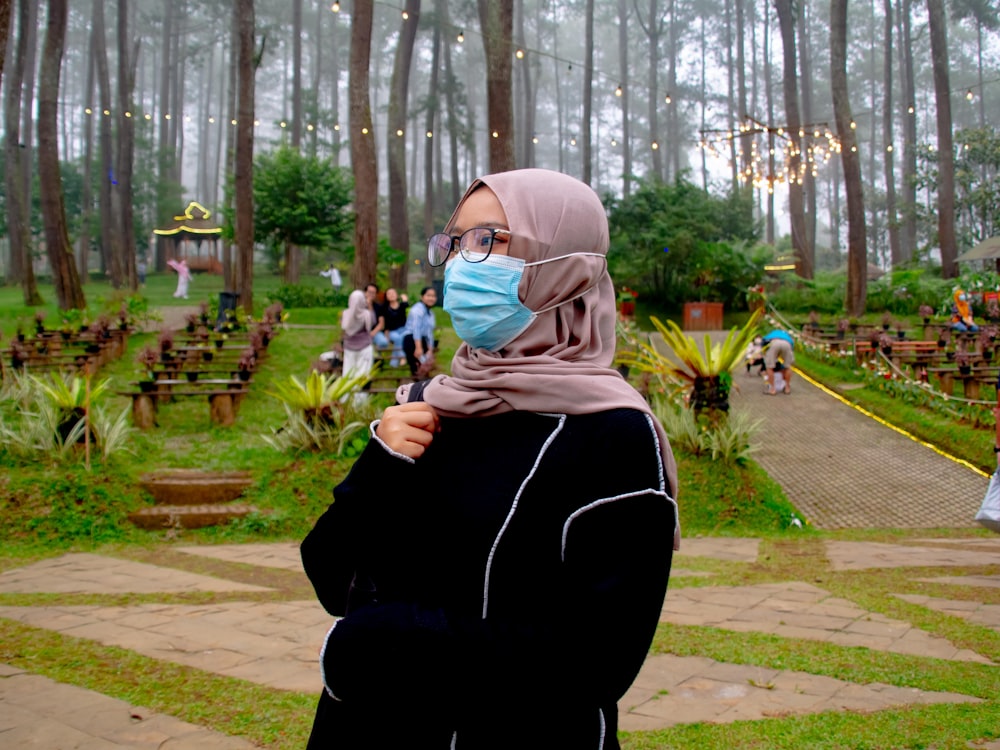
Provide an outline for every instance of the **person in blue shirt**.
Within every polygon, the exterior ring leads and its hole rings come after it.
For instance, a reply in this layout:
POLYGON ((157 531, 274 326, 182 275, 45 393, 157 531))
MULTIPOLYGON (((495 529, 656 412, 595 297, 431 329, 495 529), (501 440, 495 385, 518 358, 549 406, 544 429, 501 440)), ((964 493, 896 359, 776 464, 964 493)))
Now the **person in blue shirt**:
POLYGON ((435 318, 431 309, 437 303, 437 293, 433 287, 428 286, 421 289, 420 300, 409 311, 402 341, 403 350, 412 375, 416 375, 422 361, 432 350, 434 343, 435 318))

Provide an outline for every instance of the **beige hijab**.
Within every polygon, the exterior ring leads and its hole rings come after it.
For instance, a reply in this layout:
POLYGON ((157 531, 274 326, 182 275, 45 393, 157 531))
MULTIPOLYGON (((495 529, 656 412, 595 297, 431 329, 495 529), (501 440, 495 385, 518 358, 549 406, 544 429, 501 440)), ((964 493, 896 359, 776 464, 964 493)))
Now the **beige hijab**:
MULTIPOLYGON (((423 399, 444 416, 486 416, 514 410, 550 413, 585 414, 617 408, 632 408, 653 416, 647 402, 612 367, 615 350, 616 301, 614 289, 604 257, 574 256, 526 268, 518 289, 520 300, 531 310, 544 310, 525 331, 498 353, 461 344, 452 361, 452 376, 437 376, 423 391, 423 399)), ((539 169, 523 169, 481 177, 470 186, 461 202, 483 184, 494 192, 504 209, 511 234, 508 255, 531 262, 577 253, 607 254, 609 239, 607 217, 599 196, 587 185, 561 173, 539 169)), ((665 432, 654 417, 670 490, 676 496, 676 466, 665 432)))

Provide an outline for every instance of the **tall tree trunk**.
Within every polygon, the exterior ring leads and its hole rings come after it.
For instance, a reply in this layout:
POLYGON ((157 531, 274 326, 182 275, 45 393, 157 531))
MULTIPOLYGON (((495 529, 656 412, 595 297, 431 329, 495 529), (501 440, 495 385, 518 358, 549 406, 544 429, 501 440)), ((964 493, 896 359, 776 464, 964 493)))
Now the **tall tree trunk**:
POLYGON ((0 83, 2 83, 2 78, 7 49, 7 44, 11 23, 11 8, 12 0, 0 0, 0 83))
MULTIPOLYGON (((292 108, 290 141, 292 148, 299 150, 301 142, 302 124, 302 0, 292 0, 293 21, 292 38, 292 108)), ((285 242, 285 258, 284 279, 287 284, 297 284, 300 278, 301 250, 295 243, 285 242)))
POLYGON ((955 195, 954 190, 955 178, 947 42, 946 19, 942 0, 927 0, 928 15, 935 89, 938 148, 938 179, 937 183, 938 213, 938 241, 941 253, 942 275, 945 279, 954 278, 958 275, 956 238, 955 233, 955 195))
POLYGON ((403 21, 396 53, 391 81, 388 117, 387 145, 389 193, 389 241, 392 248, 402 253, 402 262, 391 269, 390 283, 397 288, 405 289, 409 265, 410 234, 407 196, 405 136, 408 117, 408 87, 412 55, 420 15, 420 0, 407 0, 405 8, 408 18, 403 21))
POLYGON ((60 309, 84 309, 86 305, 68 235, 59 162, 58 117, 60 72, 65 40, 68 11, 67 0, 49 0, 47 24, 39 80, 38 116, 39 174, 42 212, 45 229, 46 247, 60 309))
MULTIPOLYGON (((224 172, 226 176, 224 195, 225 204, 230 216, 234 217, 233 225, 235 231, 235 192, 236 146, 239 130, 232 123, 238 123, 240 27, 238 14, 234 10, 229 28, 230 44, 226 113, 224 133, 226 146, 224 172)), ((224 290, 234 291, 238 288, 233 253, 236 238, 234 230, 233 243, 223 239, 222 256, 224 290)))
MULTIPOLYGON (((660 52, 660 39, 664 29, 665 19, 660 16, 658 0, 649 0, 648 11, 648 18, 644 19, 637 11, 637 19, 648 39, 648 67, 649 73, 647 93, 649 137, 650 143, 660 143, 658 110, 661 99, 658 80, 660 52)), ((661 148, 651 150, 652 158, 651 177, 656 180, 663 180, 664 172, 661 148)), ((674 0, 670 0, 672 8, 674 0)))
MULTIPOLYGON (((459 172, 459 149, 462 136, 460 130, 460 121, 457 113, 456 92, 458 84, 452 65, 451 50, 451 44, 445 44, 442 48, 439 41, 436 43, 443 53, 444 74, 445 78, 445 108, 449 145, 451 179, 450 180, 451 196, 448 204, 455 206, 460 199, 464 185, 459 172)), ((441 25, 437 27, 438 40, 444 29, 451 27, 448 19, 447 2, 439 2, 438 6, 442 6, 443 15, 438 16, 441 25)), ((440 104, 435 99, 435 104, 440 110, 440 104)))
POLYGON ((8 282, 21 284, 24 303, 29 307, 43 304, 37 285, 32 260, 31 238, 29 214, 29 195, 24 192, 21 176, 24 169, 20 130, 22 93, 24 77, 23 61, 24 57, 23 49, 27 42, 29 15, 27 5, 33 0, 19 0, 18 5, 17 35, 12 58, 12 67, 8 74, 5 108, 5 150, 6 168, 5 172, 8 237, 11 254, 8 277, 8 282))
POLYGON ((886 197, 886 209, 891 262, 894 267, 903 263, 900 240, 900 232, 896 208, 896 193, 894 163, 895 157, 893 138, 893 91, 892 68, 893 46, 893 23, 892 0, 883 0, 884 24, 883 87, 883 135, 885 160, 884 164, 886 197))
POLYGON ((118 230, 120 237, 118 247, 122 254, 118 257, 119 278, 116 287, 124 286, 133 291, 139 286, 136 270, 136 244, 134 224, 133 191, 133 173, 135 137, 132 98, 134 83, 134 67, 138 54, 138 42, 134 51, 130 51, 130 38, 128 28, 128 0, 118 0, 118 57, 119 61, 118 82, 118 119, 117 184, 118 230))
POLYGON ((787 160, 789 205, 792 245, 796 255, 796 273, 803 278, 809 279, 813 278, 813 259, 808 253, 802 184, 800 174, 801 154, 800 119, 798 96, 795 32, 795 22, 791 0, 775 0, 783 46, 783 89, 786 117, 786 131, 790 155, 787 160))
POLYGON ((487 66, 487 128, 489 135, 489 170, 494 173, 515 169, 512 83, 512 54, 513 0, 477 0, 487 66))
MULTIPOLYGON (((425 132, 431 136, 425 138, 423 153, 424 201, 423 230, 424 237, 430 237, 436 230, 434 223, 438 197, 434 188, 434 140, 440 136, 435 129, 440 109, 438 98, 439 88, 438 82, 439 76, 441 41, 442 30, 441 23, 436 23, 433 32, 431 61, 426 110, 425 132)), ((428 286, 434 277, 435 269, 425 262, 426 258, 421 256, 424 282, 428 286)), ((436 5, 438 20, 441 20, 440 12, 447 4, 447 0, 437 0, 436 5)))
POLYGON ((852 118, 847 86, 847 20, 848 0, 831 0, 831 88, 838 133, 842 144, 841 159, 843 165, 847 199, 848 221, 848 269, 846 311, 849 316, 857 317, 864 313, 866 300, 867 266, 867 255, 864 202, 859 158, 857 153, 855 132, 851 127, 852 118))
POLYGON ((622 120, 623 158, 623 198, 628 199, 631 191, 632 165, 632 140, 630 130, 630 115, 629 111, 630 93, 628 42, 628 17, 629 13, 627 0, 618 0, 618 32, 620 76, 622 89, 622 94, 620 98, 622 120))
POLYGON ((100 270, 107 273, 112 267, 114 254, 113 245, 117 236, 114 232, 114 221, 112 213, 112 186, 115 171, 113 142, 110 112, 111 106, 110 76, 108 67, 104 10, 104 3, 100 0, 95 0, 92 17, 92 27, 95 51, 94 55, 100 104, 93 116, 98 117, 99 156, 101 176, 99 184, 98 207, 100 234, 100 270))
POLYGON ((900 209, 902 215, 901 258, 905 263, 915 256, 917 241, 917 211, 916 160, 917 140, 914 73, 912 52, 911 15, 911 0, 898 0, 897 11, 899 18, 901 69, 901 94, 903 114, 902 120, 903 132, 902 197, 900 209))
POLYGON ((256 54, 254 33, 255 25, 254 0, 235 0, 234 5, 238 35, 237 127, 234 171, 235 191, 235 236, 237 251, 235 278, 235 290, 239 295, 239 302, 246 314, 251 315, 253 311, 252 287, 253 283, 254 220, 253 215, 253 151, 254 139, 256 54))
POLYGON ((581 138, 582 142, 582 180, 587 184, 593 186, 593 144, 592 129, 594 46, 594 0, 586 0, 585 19, 585 43, 581 138))
MULTIPOLYGON (((775 165, 774 151, 775 141, 774 130, 769 127, 768 132, 768 168, 767 203, 767 213, 765 235, 766 242, 773 246, 776 240, 775 233, 774 187, 775 165)), ((774 102, 772 78, 771 53, 773 41, 773 34, 770 29, 770 21, 769 14, 763 14, 764 28, 763 48, 766 105, 768 114, 767 121, 769 126, 774 123, 774 102)))
MULTIPOLYGON (((813 76, 811 62, 811 47, 809 41, 809 29, 811 25, 806 15, 809 9, 808 4, 803 3, 799 11, 798 26, 799 47, 800 52, 799 56, 801 71, 802 115, 806 128, 810 130, 805 137, 811 140, 812 136, 809 126, 813 124, 813 76)), ((803 178, 803 189, 805 208, 805 221, 807 253, 811 260, 810 265, 815 266, 816 204, 816 184, 813 172, 813 163, 810 155, 805 166, 803 178)))
POLYGON ((366 284, 375 281, 377 269, 377 162, 369 93, 369 72, 373 14, 373 0, 355 0, 351 26, 349 81, 349 94, 350 148, 355 187, 355 224, 354 233, 355 257, 350 279, 355 289, 364 288, 366 284))
MULTIPOLYGON (((85 287, 89 280, 89 257, 91 241, 91 228, 93 207, 91 190, 92 182, 94 122, 93 114, 84 121, 84 136, 83 179, 81 201, 81 230, 77 242, 77 266, 81 281, 85 287)), ((86 58, 87 70, 84 97, 88 105, 92 105, 96 83, 95 78, 95 47, 94 34, 92 25, 89 43, 89 48, 86 58)))
MULTIPOLYGON (((158 98, 158 174, 161 185, 173 181, 176 145, 172 138, 171 121, 167 116, 174 117, 171 104, 174 61, 172 54, 177 0, 166 0, 162 3, 163 17, 162 35, 159 52, 161 56, 158 98)), ((170 204, 173 192, 160 190, 156 214, 157 221, 163 223, 176 213, 179 207, 170 204)), ((166 257, 158 257, 157 270, 162 271, 166 269, 166 257)))

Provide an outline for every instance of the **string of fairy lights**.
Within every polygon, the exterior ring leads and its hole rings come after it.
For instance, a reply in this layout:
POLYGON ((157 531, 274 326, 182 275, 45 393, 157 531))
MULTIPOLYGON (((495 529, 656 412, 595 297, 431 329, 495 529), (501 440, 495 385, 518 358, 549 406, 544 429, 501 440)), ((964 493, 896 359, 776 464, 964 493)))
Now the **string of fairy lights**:
MULTIPOLYGON (((773 193, 775 185, 801 183, 807 174, 817 177, 819 168, 841 152, 842 142, 826 123, 807 124, 799 127, 798 138, 794 138, 786 126, 765 124, 747 115, 737 128, 701 130, 697 145, 709 156, 732 167, 734 159, 740 167, 737 173, 739 180, 773 193)), ((540 50, 517 46, 512 54, 516 60, 523 61, 531 56, 543 57, 566 65, 567 72, 572 72, 575 64, 584 70, 583 64, 540 50)), ((996 78, 965 88, 965 99, 972 104, 981 94, 974 91, 1000 79, 996 78)), ((411 20, 410 14, 403 8, 384 2, 374 3, 399 13, 404 23, 411 20)), ((151 122, 156 116, 148 112, 125 111, 125 117, 151 122)), ((451 29, 456 43, 461 46, 466 40, 466 30, 462 27, 453 25, 451 29)), ((97 113, 111 117, 112 110, 86 106, 83 111, 88 117, 97 113)), ((616 77, 594 67, 591 74, 607 82, 614 82, 616 77)), ((619 83, 610 90, 615 98, 623 97, 626 89, 619 83)), ((668 106, 676 104, 674 95, 667 91, 663 96, 663 103, 668 106)), ((274 124, 283 131, 292 126, 288 119, 280 119, 274 124)), ((307 122, 304 127, 309 134, 322 128, 315 122, 307 122)), ((336 15, 342 12, 342 2, 333 2, 329 10, 336 15)), ((205 116, 209 125, 227 120, 210 114, 205 116)), ((532 142, 537 145, 548 132, 532 133, 532 142)), ((577 147, 578 137, 571 133, 566 139, 570 146, 577 147)), ((616 135, 609 135, 607 143, 616 148, 620 142, 616 135)), ((647 143, 650 150, 656 151, 661 146, 654 138, 647 143)), ((425 138, 433 138, 435 134, 431 128, 424 131, 425 138)), ((340 123, 336 122, 331 126, 334 133, 342 130, 340 123)), ((167 121, 173 120, 173 115, 168 112, 160 116, 167 121)), ((360 135, 370 135, 369 127, 361 127, 360 135)), ((397 138, 407 134, 403 128, 395 131, 397 138)), ((500 138, 500 132, 493 130, 488 134, 493 138, 500 138)), ((914 115, 917 108, 910 104, 907 114, 914 115)), ((236 126, 239 119, 229 118, 229 126, 236 126)), ((184 123, 192 123, 194 118, 185 114, 184 123)), ((254 118, 254 127, 261 127, 261 119, 254 118)), ((856 121, 851 121, 851 129, 857 128, 856 121)), ((892 143, 885 148, 892 152, 892 143)))

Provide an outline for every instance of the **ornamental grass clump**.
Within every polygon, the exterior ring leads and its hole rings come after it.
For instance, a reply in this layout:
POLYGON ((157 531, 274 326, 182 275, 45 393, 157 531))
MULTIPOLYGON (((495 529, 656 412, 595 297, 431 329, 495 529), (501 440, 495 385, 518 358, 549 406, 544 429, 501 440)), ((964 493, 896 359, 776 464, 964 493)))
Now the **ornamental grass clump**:
POLYGON ((313 369, 304 384, 296 376, 289 376, 287 380, 275 383, 269 394, 280 401, 286 413, 286 421, 283 426, 262 439, 269 445, 282 452, 325 451, 343 454, 349 441, 371 421, 360 418, 363 407, 355 406, 353 396, 371 379, 369 373, 349 377, 322 374, 313 369))
POLYGON ((707 417, 710 422, 719 421, 729 410, 728 396, 732 383, 732 371, 742 363, 745 351, 756 332, 757 325, 762 316, 762 310, 753 313, 742 329, 732 329, 722 343, 713 344, 709 334, 705 334, 702 348, 675 323, 668 320, 665 325, 655 317, 650 318, 666 345, 666 350, 661 350, 650 343, 639 341, 636 352, 622 354, 619 361, 642 372, 650 373, 659 380, 664 392, 683 392, 693 410, 707 417))

